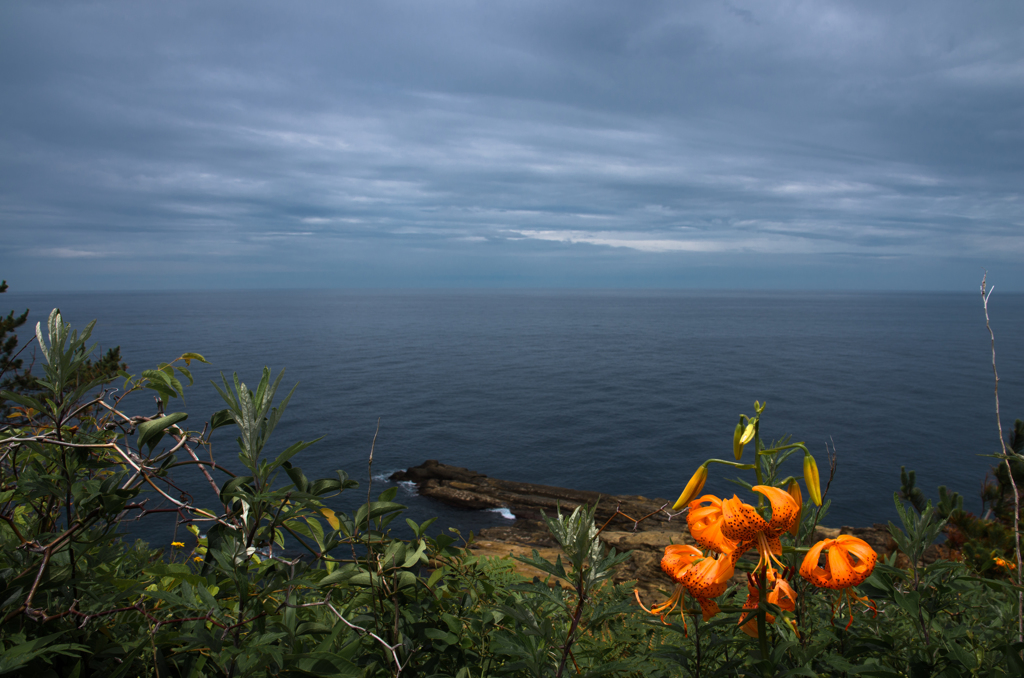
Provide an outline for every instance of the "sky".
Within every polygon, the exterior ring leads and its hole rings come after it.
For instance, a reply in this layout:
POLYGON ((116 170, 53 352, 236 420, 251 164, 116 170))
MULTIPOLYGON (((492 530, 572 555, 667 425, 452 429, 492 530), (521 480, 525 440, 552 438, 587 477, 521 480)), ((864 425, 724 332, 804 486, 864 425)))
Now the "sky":
POLYGON ((1024 289, 1024 2, 982 2, 600 1, 246 2, 5 2, 0 9, 0 274, 15 291, 257 288, 659 288, 932 290, 975 291, 984 271, 1007 292, 1024 289))

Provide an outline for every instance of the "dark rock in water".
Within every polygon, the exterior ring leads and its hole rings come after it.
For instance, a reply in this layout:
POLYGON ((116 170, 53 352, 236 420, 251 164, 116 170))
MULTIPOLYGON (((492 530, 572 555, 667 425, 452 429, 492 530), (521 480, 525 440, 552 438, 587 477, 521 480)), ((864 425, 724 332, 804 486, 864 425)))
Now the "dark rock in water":
MULTIPOLYGON (((682 516, 673 517, 665 510, 671 505, 667 500, 628 495, 609 495, 596 492, 495 479, 471 470, 429 460, 419 466, 392 474, 391 481, 415 481, 421 494, 460 508, 473 509, 506 508, 517 517, 514 525, 483 529, 470 547, 477 556, 529 556, 535 548, 541 556, 554 560, 560 551, 541 519, 541 510, 551 517, 559 508, 566 513, 582 504, 597 505, 596 520, 598 527, 605 526, 600 536, 604 543, 620 552, 633 551, 632 559, 619 567, 615 581, 636 581, 642 596, 649 601, 660 596, 659 590, 670 590, 675 584, 662 573, 660 563, 665 547, 671 544, 694 544, 682 516)), ((895 551, 895 545, 885 525, 876 524, 869 528, 838 528, 816 527, 815 541, 850 533, 864 540, 882 557, 895 551)), ((749 566, 738 566, 734 582, 742 585, 757 559, 756 552, 744 557, 749 566)), ((541 573, 523 565, 516 568, 531 578, 541 573)), ((926 553, 934 559, 937 554, 926 553)))
POLYGON ((667 528, 670 516, 661 510, 671 503, 663 499, 650 499, 641 496, 615 495, 551 486, 494 479, 474 471, 441 463, 435 460, 428 460, 424 464, 393 474, 390 480, 415 482, 421 495, 430 497, 457 507, 471 509, 507 508, 518 518, 539 522, 541 509, 550 517, 559 507, 564 511, 571 511, 581 504, 597 505, 596 519, 601 524, 615 516, 609 528, 646 530, 667 528), (645 516, 650 517, 636 525, 628 518, 616 515, 617 511, 637 520, 645 516))

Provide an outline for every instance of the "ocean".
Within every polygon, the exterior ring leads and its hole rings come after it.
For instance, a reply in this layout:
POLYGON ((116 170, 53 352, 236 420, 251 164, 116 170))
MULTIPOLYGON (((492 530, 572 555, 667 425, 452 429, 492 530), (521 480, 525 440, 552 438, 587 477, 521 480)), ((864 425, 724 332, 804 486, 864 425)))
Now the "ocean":
MULTIPOLYGON (((837 464, 827 525, 863 525, 895 519, 892 494, 900 487, 900 466, 916 470, 919 486, 933 499, 939 484, 964 494, 967 510, 980 511, 979 492, 998 447, 989 338, 978 293, 935 293, 634 291, 286 291, 4 294, 0 309, 30 309, 32 326, 56 306, 77 329, 96 318, 93 338, 102 350, 118 345, 133 374, 189 351, 203 354, 212 364, 192 366, 197 383, 167 409, 190 412, 189 425, 198 429, 223 404, 209 382, 234 372, 254 387, 264 366, 285 371, 284 386, 299 385, 270 447, 276 452, 299 439, 324 438, 293 461, 312 479, 343 469, 362 484, 337 505, 345 509, 364 499, 369 477, 374 495, 390 486, 389 474, 432 458, 504 479, 674 500, 698 464, 710 457, 730 459, 733 429, 740 413, 753 414, 755 399, 766 403, 761 436, 805 441, 827 475, 827 447, 835 449, 837 464), (373 466, 367 460, 376 433, 373 466)), ((1024 413, 1024 296, 996 291, 989 305, 996 342, 1004 432, 1024 413)), ((502 513, 460 511, 420 497, 403 485, 398 497, 416 521, 439 515, 437 526, 472 530, 509 521, 502 513)), ((705 492, 743 494, 726 466, 712 466, 705 492)), ((214 433, 214 455, 237 467, 235 435, 227 427, 214 433)), ((152 399, 139 393, 128 407, 134 413, 152 413, 152 399)), ((196 481, 197 501, 215 504, 212 492, 196 481)), ((799 456, 792 458, 792 473, 800 474, 799 456)))

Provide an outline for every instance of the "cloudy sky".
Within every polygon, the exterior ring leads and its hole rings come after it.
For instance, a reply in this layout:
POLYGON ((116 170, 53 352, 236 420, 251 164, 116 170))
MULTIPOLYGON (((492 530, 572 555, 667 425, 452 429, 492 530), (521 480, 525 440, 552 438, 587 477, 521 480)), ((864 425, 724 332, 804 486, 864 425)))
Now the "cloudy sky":
POLYGON ((975 290, 984 268, 1006 290, 1024 288, 1024 2, 798 2, 492 1, 482 2, 247 2, 4 2, 0 12, 0 272, 17 290, 291 287, 670 287, 975 290))

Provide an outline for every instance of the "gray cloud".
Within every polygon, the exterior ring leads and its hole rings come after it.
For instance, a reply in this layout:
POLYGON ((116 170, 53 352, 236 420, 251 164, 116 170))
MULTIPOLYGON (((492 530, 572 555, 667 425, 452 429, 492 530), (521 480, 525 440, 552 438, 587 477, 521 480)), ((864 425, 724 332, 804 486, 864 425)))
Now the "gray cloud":
POLYGON ((1018 3, 656 3, 221 3, 100 3, 8 5, 0 32, 0 226, 4 233, 3 274, 30 287, 119 286, 181 285, 208 286, 263 284, 251 270, 268 271, 266 284, 329 285, 563 284, 939 286, 959 285, 959 273, 1001 267, 1013 286, 1024 287, 1016 262, 1024 251, 1024 127, 1024 11, 1018 3), (97 266, 116 262, 119 282, 97 266))

